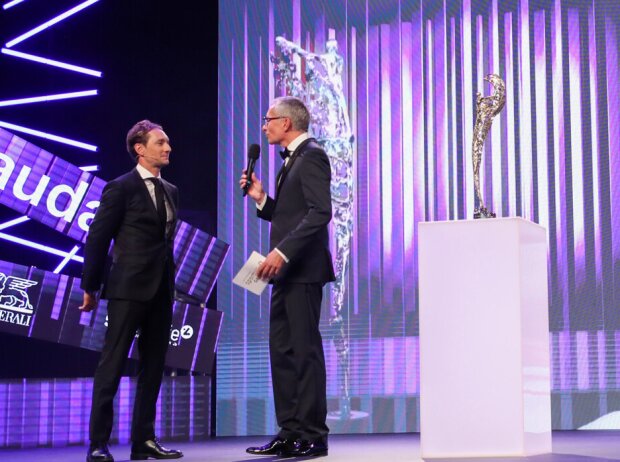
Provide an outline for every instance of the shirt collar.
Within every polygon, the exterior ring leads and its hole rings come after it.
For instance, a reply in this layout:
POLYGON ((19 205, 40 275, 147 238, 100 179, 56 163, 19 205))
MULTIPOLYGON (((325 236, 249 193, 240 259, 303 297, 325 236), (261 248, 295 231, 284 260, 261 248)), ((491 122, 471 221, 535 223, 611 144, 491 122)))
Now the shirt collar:
POLYGON ((304 132, 294 139, 286 148, 291 154, 307 139, 309 138, 309 134, 306 132, 304 132))
MULTIPOLYGON (((137 163, 136 168, 136 169, 143 180, 144 179, 151 178, 155 177, 153 174, 141 165, 137 163)), ((161 175, 160 175, 155 178, 160 178, 161 180, 161 175)))

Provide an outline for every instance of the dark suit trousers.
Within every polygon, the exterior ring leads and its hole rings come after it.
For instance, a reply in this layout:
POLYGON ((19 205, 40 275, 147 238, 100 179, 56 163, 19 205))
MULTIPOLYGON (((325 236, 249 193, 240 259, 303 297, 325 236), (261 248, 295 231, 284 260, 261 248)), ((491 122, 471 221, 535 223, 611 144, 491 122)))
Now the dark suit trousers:
POLYGON ((90 441, 107 442, 111 434, 113 422, 113 403, 136 330, 139 329, 138 348, 140 357, 137 387, 132 420, 131 435, 132 441, 141 442, 155 437, 154 426, 156 415, 156 405, 163 375, 165 358, 168 346, 172 314, 172 300, 166 271, 165 271, 158 291, 153 299, 147 302, 141 302, 125 300, 109 300, 108 305, 108 327, 100 361, 94 377, 92 405, 90 419, 90 441))
POLYGON ((272 290, 270 321, 270 354, 273 388, 277 422, 281 429, 278 435, 285 438, 301 438, 310 440, 325 439, 329 430, 325 423, 327 411, 326 398, 326 372, 322 340, 319 328, 323 283, 306 284, 284 283, 275 283, 272 290))

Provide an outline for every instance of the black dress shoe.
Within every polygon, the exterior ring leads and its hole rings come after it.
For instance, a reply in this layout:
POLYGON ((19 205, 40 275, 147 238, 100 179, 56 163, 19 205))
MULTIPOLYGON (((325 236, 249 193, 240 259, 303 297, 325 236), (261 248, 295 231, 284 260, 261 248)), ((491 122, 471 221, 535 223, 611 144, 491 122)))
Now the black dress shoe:
POLYGON ((130 459, 133 460, 145 460, 149 458, 160 459, 175 459, 183 457, 182 451, 171 449, 163 447, 156 438, 154 439, 145 441, 141 443, 133 443, 132 445, 130 459))
POLYGON ((275 455, 279 454, 282 450, 292 450, 294 446, 294 441, 289 439, 285 439, 277 436, 268 443, 262 446, 252 447, 248 447, 246 450, 247 453, 255 455, 275 455))
POLYGON ((89 462, 114 462, 114 459, 109 450, 107 443, 91 442, 88 451, 86 461, 89 462))
POLYGON ((294 445, 290 450, 284 450, 279 453, 279 456, 285 458, 301 458, 320 457, 328 455, 328 445, 322 440, 311 441, 305 440, 297 440, 294 445))

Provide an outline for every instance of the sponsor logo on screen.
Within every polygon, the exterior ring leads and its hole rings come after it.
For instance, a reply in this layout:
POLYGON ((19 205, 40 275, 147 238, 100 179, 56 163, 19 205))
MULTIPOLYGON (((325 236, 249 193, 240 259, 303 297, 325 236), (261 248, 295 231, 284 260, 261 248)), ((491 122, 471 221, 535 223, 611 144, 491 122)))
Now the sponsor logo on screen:
POLYGON ((34 310, 26 290, 31 287, 37 284, 38 282, 0 273, 0 321, 23 326, 29 327, 31 322, 34 310))

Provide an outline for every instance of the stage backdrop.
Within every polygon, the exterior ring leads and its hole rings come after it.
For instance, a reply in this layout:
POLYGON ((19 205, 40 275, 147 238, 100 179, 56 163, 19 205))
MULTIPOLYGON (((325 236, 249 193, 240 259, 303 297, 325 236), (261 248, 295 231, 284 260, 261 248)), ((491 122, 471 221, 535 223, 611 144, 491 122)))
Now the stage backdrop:
MULTIPOLYGON (((483 162, 484 190, 490 207, 501 216, 522 216, 548 229, 553 428, 620 428, 620 97, 619 62, 620 4, 616 1, 510 1, 318 0, 266 1, 228 0, 220 2, 219 72, 219 141, 218 236, 232 245, 218 284, 218 301, 227 318, 218 353, 218 435, 273 434, 275 428, 268 356, 269 291, 258 297, 236 288, 230 281, 253 249, 267 254, 269 225, 255 217, 255 207, 240 196, 237 181, 250 143, 261 143, 262 153, 257 172, 271 192, 281 161, 274 148, 267 145, 261 133, 262 118, 272 98, 287 92, 277 84, 269 54, 282 55, 276 39, 279 35, 319 57, 327 57, 326 41, 336 39, 343 60, 342 89, 353 136, 351 167, 353 183, 352 234, 342 310, 349 351, 351 417, 345 422, 333 413, 329 423, 334 431, 399 432, 419 430, 418 290, 417 279, 417 224, 422 221, 472 219, 474 200, 471 163, 471 147, 476 92, 491 93, 482 77, 491 72, 502 75, 507 87, 507 105, 493 124, 483 162)), ((330 411, 338 411, 343 396, 333 328, 328 322, 333 294, 327 287, 322 327, 327 358, 330 411)), ((291 60, 301 84, 312 85, 308 56, 291 60)))

